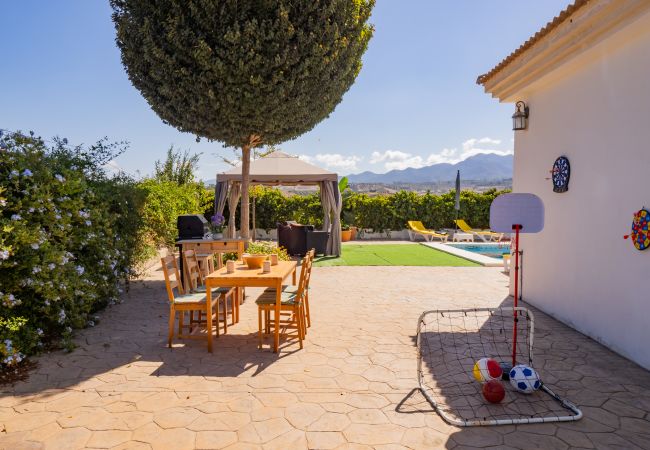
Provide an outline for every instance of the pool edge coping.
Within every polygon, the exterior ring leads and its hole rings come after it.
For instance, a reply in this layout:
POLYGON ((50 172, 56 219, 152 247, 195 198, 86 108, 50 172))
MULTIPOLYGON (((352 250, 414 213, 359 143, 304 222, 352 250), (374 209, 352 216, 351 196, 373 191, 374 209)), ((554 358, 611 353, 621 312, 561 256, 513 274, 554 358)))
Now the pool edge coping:
POLYGON ((447 245, 441 242, 422 242, 419 244, 438 250, 442 251, 447 253, 479 264, 488 267, 503 267, 503 260, 493 258, 483 255, 447 245))

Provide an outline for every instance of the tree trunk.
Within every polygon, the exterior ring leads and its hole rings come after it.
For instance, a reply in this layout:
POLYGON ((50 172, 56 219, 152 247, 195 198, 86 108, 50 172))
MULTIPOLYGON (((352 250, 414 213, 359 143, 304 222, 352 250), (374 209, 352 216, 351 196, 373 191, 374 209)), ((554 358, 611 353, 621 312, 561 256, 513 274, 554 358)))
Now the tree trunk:
POLYGON ((257 196, 253 195, 252 200, 252 215, 251 213, 252 219, 252 229, 253 235, 251 240, 256 241, 256 197, 257 196))
POLYGON ((249 239, 249 232, 250 228, 249 223, 249 192, 250 170, 250 159, 251 145, 247 144, 242 147, 242 173, 241 196, 241 206, 240 229, 240 236, 244 239, 249 239))

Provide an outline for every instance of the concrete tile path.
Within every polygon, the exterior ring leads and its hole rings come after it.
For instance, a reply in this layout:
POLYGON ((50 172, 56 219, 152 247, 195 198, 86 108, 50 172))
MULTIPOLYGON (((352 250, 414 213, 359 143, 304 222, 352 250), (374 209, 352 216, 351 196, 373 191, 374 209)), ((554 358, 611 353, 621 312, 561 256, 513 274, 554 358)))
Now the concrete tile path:
POLYGON ((650 374, 589 339, 538 312, 536 358, 544 362, 541 371, 557 390, 582 407, 586 418, 576 423, 462 429, 446 425, 416 391, 416 356, 413 342, 418 314, 425 309, 499 306, 506 299, 508 279, 495 268, 381 267, 314 267, 311 296, 313 322, 303 351, 294 342, 285 343, 280 355, 256 348, 257 317, 254 298, 260 292, 252 289, 241 311, 241 322, 215 341, 215 353, 209 354, 201 341, 176 341, 173 349, 165 348, 168 307, 160 271, 133 286, 121 304, 105 310, 97 327, 79 332, 77 349, 72 353, 53 353, 38 358, 39 366, 28 381, 0 392, 0 449, 74 449, 79 448, 156 449, 228 448, 233 449, 329 449, 333 448, 424 449, 519 448, 560 449, 573 448, 650 449, 650 374))

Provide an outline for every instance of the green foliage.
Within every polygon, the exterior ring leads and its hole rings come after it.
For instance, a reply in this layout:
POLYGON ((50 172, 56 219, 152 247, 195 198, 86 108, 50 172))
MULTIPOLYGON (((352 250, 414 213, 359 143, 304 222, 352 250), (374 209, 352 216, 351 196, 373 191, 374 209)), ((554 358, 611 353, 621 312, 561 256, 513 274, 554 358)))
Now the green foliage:
POLYGON ((172 145, 168 150, 166 158, 164 162, 156 161, 155 166, 154 179, 163 182, 173 182, 179 185, 184 185, 192 183, 195 181, 194 173, 198 167, 199 160, 201 154, 196 154, 190 155, 188 149, 183 153, 174 149, 172 145))
MULTIPOLYGON (((435 229, 444 228, 454 228, 453 220, 457 217, 454 207, 455 191, 437 195, 429 193, 422 194, 406 191, 402 191, 389 195, 370 196, 365 194, 349 191, 343 198, 342 225, 348 227, 354 225, 359 228, 380 232, 406 229, 408 220, 421 220, 427 227, 435 229)), ((278 222, 294 220, 300 223, 322 226, 323 214, 321 203, 318 194, 285 196, 279 189, 264 187, 256 191, 256 219, 258 228, 268 230, 275 229, 278 222)), ((461 210, 458 217, 463 218, 472 226, 478 228, 489 228, 489 209, 494 198, 505 192, 492 189, 482 193, 467 191, 461 191, 461 210)), ((207 200, 205 205, 212 205, 211 200, 207 200)), ((215 193, 209 192, 211 199, 215 193)), ((229 211, 225 211, 226 218, 229 211)))
POLYGON ((279 260, 286 261, 292 260, 284 247, 278 247, 275 243, 267 241, 256 241, 248 243, 247 253, 254 254, 265 254, 263 255, 277 254, 279 260))
POLYGON ((184 214, 196 214, 204 211, 207 204, 213 205, 214 193, 206 190, 201 183, 193 183, 181 185, 170 181, 160 181, 153 179, 145 179, 139 183, 139 187, 144 192, 145 200, 142 212, 143 226, 141 233, 142 239, 150 246, 157 247, 174 245, 174 241, 178 234, 176 223, 177 217, 184 214))
POLYGON ((182 131, 237 147, 249 144, 251 135, 258 135, 265 144, 276 144, 296 137, 311 129, 330 114, 353 83, 361 68, 361 59, 374 30, 367 22, 375 0, 322 0, 318 1, 270 0, 245 1, 233 0, 111 0, 117 43, 129 78, 158 115, 166 122, 182 131))
POLYGON ((0 138, 0 256, 0 342, 0 364, 8 365, 18 362, 23 356, 36 352, 40 347, 62 339, 64 345, 69 346, 72 329, 92 324, 92 313, 110 302, 117 302, 121 284, 127 282, 141 254, 141 246, 138 241, 142 196, 134 181, 123 175, 109 178, 101 166, 121 152, 120 145, 110 145, 103 141, 91 147, 69 147, 66 140, 57 140, 49 150, 41 139, 16 133, 0 138))

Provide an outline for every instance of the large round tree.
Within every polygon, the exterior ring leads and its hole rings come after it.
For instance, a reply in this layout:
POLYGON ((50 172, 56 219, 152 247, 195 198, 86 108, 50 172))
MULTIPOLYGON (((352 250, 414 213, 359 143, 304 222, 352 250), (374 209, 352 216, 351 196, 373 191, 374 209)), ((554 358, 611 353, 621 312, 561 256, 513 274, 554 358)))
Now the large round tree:
POLYGON ((118 45, 129 78, 162 120, 182 131, 238 148, 242 151, 241 233, 247 239, 249 232, 248 192, 251 149, 265 144, 276 144, 295 138, 311 129, 331 113, 355 80, 362 66, 361 59, 374 30, 368 21, 375 0, 111 0, 118 45))

